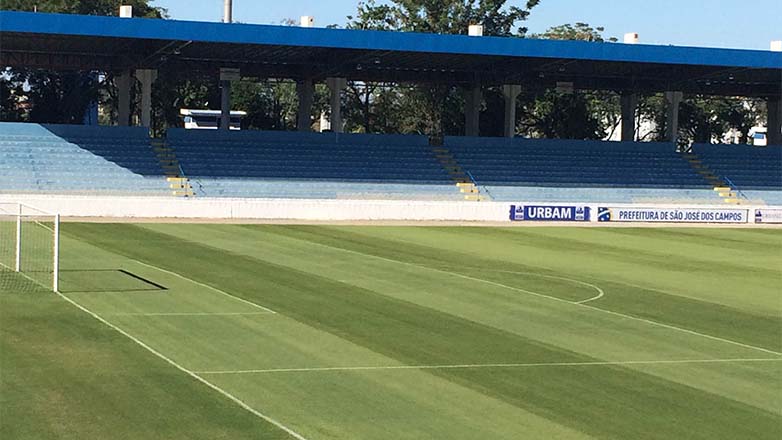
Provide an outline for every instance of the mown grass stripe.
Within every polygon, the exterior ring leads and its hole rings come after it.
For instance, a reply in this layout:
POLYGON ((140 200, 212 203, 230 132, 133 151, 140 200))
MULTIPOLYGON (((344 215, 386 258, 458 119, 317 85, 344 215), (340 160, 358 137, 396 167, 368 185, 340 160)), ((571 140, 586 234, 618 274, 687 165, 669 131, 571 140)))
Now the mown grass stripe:
POLYGON ((308 440, 306 438, 286 425, 248 405, 242 400, 202 377, 198 374, 184 367, 129 333, 61 293, 56 294, 69 303, 115 331, 129 339, 141 347, 164 361, 173 367, 191 377, 227 398, 245 410, 271 424, 275 426, 297 440, 308 440))
POLYGON ((196 371, 196 374, 219 375, 306 372, 338 372, 361 371, 406 370, 453 369, 488 369, 551 367, 579 367, 625 365, 665 365, 688 364, 735 363, 776 362, 782 361, 782 358, 762 358, 740 359, 696 359, 662 360, 599 361, 589 362, 557 362, 478 364, 428 365, 401 365, 379 366, 350 366, 324 367, 280 368, 264 369, 196 371))
MULTIPOLYGON (((74 234, 107 249, 166 268, 175 264, 186 268, 195 279, 212 283, 233 294, 269 304, 281 313, 407 364, 452 364, 464 360, 487 363, 495 359, 525 359, 545 362, 596 361, 526 338, 402 301, 301 270, 296 270, 208 245, 180 239, 138 227, 110 225, 80 225, 72 229, 74 234)), ((605 438, 647 438, 663 434, 670 438, 712 439, 717 438, 777 438, 782 427, 779 415, 708 392, 619 366, 599 366, 587 370, 577 369, 484 370, 472 369, 426 370, 430 373, 594 436, 605 438)), ((429 261, 438 260, 438 250, 428 255, 429 261)), ((236 240, 245 240, 241 234, 236 234, 236 240)), ((208 235, 202 241, 209 244, 208 235)))
MULTIPOLYGON (((684 298, 673 298, 669 295, 663 298, 659 295, 655 298, 657 307, 649 307, 649 299, 635 294, 631 301, 641 301, 645 307, 642 311, 631 302, 620 303, 613 298, 595 305, 585 303, 581 306, 622 317, 642 321, 652 325, 657 325, 727 343, 757 350, 774 355, 782 355, 782 319, 753 315, 726 307, 684 298), (715 321, 721 324, 739 322, 751 329, 758 328, 753 334, 777 345, 772 348, 752 341, 735 340, 732 336, 712 335, 709 331, 709 326, 691 328, 703 321, 715 321), (693 309, 702 315, 708 316, 708 320, 692 320, 693 309), (627 314, 621 307, 608 308, 618 304, 625 305, 639 316, 627 314), (675 301, 673 307, 665 307, 666 301, 675 301), (669 314, 654 313, 662 309, 669 314), (684 303, 691 306, 683 309, 684 303), (671 322, 670 317, 677 318, 671 322), (712 317, 709 313, 717 315, 712 317)), ((455 255, 456 261, 452 261, 433 248, 430 258, 419 258, 427 247, 410 245, 413 262, 403 260, 404 255, 394 243, 378 239, 378 247, 369 247, 367 243, 358 241, 357 237, 339 230, 314 230, 310 227, 302 227, 304 234, 295 231, 289 234, 291 227, 272 228, 272 232, 296 238, 316 244, 362 255, 374 257, 392 262, 421 267, 479 282, 484 282, 505 288, 566 303, 570 301, 511 286, 490 279, 485 272, 476 277, 451 268, 465 268, 461 261, 468 261, 471 275, 481 269, 479 263, 489 268, 489 272, 515 272, 505 263, 500 263, 495 266, 491 260, 487 261, 474 256, 455 255), (451 267, 445 264, 450 261, 451 267)), ((522 265, 521 271, 530 271, 535 270, 522 265)), ((619 295, 623 300, 628 295, 619 295)), ((549 274, 543 270, 544 276, 549 274)), ((613 283, 610 279, 605 283, 613 283)), ((729 325, 733 330, 737 327, 729 325)), ((246 227, 257 228, 253 225, 246 227)))

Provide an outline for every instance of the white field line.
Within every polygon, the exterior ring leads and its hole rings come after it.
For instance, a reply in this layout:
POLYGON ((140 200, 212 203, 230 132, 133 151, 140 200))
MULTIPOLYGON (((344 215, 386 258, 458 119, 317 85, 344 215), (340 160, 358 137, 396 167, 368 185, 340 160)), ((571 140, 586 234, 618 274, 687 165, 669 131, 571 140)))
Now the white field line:
POLYGON ((174 272, 136 260, 130 259, 139 264, 177 277, 195 284, 206 288, 251 306, 273 314, 278 314, 273 310, 268 308, 228 293, 209 285, 194 280, 174 272))
POLYGON ((259 315, 267 315, 270 313, 266 311, 259 312, 175 312, 145 313, 141 312, 137 313, 103 313, 104 316, 228 316, 259 315))
POLYGON ((500 273, 505 273, 525 275, 530 275, 543 278, 558 279, 572 282, 573 283, 580 284, 595 289, 598 293, 598 294, 590 298, 578 301, 567 301, 577 304, 581 304, 599 299, 603 297, 605 293, 599 286, 586 282, 566 277, 543 274, 539 274, 531 272, 502 270, 494 269, 490 269, 472 268, 476 270, 482 270, 500 273))
POLYGON ((732 359, 692 359, 670 360, 603 361, 569 362, 512 363, 482 364, 425 365, 366 366, 326 367, 300 368, 258 369, 244 370, 230 370, 198 371, 197 374, 225 375, 236 374, 253 374, 295 372, 315 372, 348 371, 402 370, 453 369, 480 369, 554 367, 610 366, 637 365, 695 364, 732 363, 775 362, 782 361, 782 358, 754 358, 744 359, 738 358, 732 359))
POLYGON ((197 373, 187 369, 135 337, 86 308, 61 293, 56 293, 61 297, 71 304, 126 337, 172 366, 221 394, 249 412, 284 431, 297 440, 307 440, 305 437, 278 421, 256 410, 235 396, 203 378, 197 373))
POLYGON ((600 308, 586 304, 574 302, 555 297, 499 283, 458 273, 409 262, 401 261, 375 255, 328 245, 311 241, 303 240, 308 243, 336 250, 404 265, 426 269, 433 271, 451 275, 460 278, 480 282, 516 291, 562 303, 586 308, 604 313, 661 327, 701 337, 751 349, 778 356, 782 356, 782 353, 768 349, 751 345, 728 339, 699 332, 635 316, 600 308))

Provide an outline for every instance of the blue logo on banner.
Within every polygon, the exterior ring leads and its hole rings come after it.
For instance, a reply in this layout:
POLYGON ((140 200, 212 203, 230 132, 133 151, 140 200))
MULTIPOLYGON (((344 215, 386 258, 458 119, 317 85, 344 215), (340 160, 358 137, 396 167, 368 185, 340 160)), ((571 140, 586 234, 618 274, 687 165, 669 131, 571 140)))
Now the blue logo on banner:
POLYGON ((589 207, 581 206, 542 206, 535 205, 531 206, 511 205, 510 219, 517 221, 521 220, 530 221, 590 221, 590 211, 589 207))
POLYGON ((762 210, 758 209, 755 212, 755 223, 762 223, 763 221, 762 210))
POLYGON ((597 220, 600 222, 606 222, 611 221, 611 212, 610 208, 602 207, 598 207, 597 220))

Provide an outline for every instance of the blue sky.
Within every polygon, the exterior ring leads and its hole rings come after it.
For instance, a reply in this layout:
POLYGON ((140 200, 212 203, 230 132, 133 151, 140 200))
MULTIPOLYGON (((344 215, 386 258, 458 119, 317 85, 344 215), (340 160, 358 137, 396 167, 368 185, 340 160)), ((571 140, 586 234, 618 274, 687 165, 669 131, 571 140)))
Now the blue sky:
MULTIPOLYGON (((621 38, 625 32, 639 32, 642 43, 757 49, 769 50, 769 41, 782 39, 782 0, 727 0, 723 1, 685 0, 541 0, 541 4, 533 10, 526 25, 532 32, 541 32, 552 26, 579 21, 606 28, 606 35, 621 38)), ((279 1, 257 0, 234 0, 234 20, 247 23, 276 24, 287 18, 298 19, 302 15, 314 15, 318 27, 334 24, 345 25, 347 15, 355 13, 357 0, 295 0, 279 1)), ((167 8, 172 19, 206 21, 219 21, 222 16, 222 0, 155 0, 153 4, 167 8)), ((510 0, 507 4, 524 4, 519 0, 510 0)))

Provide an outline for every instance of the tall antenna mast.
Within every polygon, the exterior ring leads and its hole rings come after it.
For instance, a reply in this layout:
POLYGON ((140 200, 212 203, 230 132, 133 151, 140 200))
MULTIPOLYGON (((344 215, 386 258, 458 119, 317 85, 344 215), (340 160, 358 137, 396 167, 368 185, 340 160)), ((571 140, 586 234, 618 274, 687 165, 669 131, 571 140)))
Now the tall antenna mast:
POLYGON ((232 0, 224 0, 224 7, 223 22, 226 23, 231 23, 232 21, 232 0))

